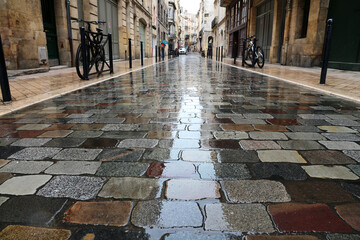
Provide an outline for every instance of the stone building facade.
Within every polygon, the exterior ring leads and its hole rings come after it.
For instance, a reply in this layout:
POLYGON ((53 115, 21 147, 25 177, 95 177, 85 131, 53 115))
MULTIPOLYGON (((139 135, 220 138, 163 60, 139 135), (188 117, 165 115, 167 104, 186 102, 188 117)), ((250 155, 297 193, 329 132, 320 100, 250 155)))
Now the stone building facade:
POLYGON ((202 51, 204 51, 206 56, 207 56, 209 49, 213 49, 214 41, 214 37, 212 31, 212 21, 215 17, 214 12, 213 0, 202 0, 200 5, 201 21, 199 24, 201 25, 201 29, 199 33, 200 49, 202 51))
MULTIPOLYGON (((152 0, 145 0, 141 1, 135 0, 29 0, 26 1, 14 0, 2 0, 0 3, 0 30, 4 49, 7 68, 10 69, 49 68, 49 66, 59 65, 74 66, 75 53, 80 41, 79 27, 83 24, 73 21, 78 18, 92 21, 101 20, 108 22, 104 25, 100 26, 106 33, 112 33, 113 41, 113 53, 114 59, 123 59, 129 56, 128 49, 129 38, 131 38, 132 50, 132 58, 140 58, 140 41, 144 42, 144 54, 147 58, 152 56, 152 15, 157 13, 152 13, 152 0)), ((94 31, 96 26, 92 26, 94 31)))
POLYGON ((212 28, 212 33, 214 37, 214 41, 213 54, 214 57, 216 54, 217 48, 219 48, 218 53, 220 56, 221 52, 221 46, 222 48, 223 56, 228 50, 227 38, 228 38, 225 24, 226 22, 226 9, 221 7, 220 4, 220 0, 214 0, 213 4, 214 8, 214 19, 213 19, 211 24, 212 28))

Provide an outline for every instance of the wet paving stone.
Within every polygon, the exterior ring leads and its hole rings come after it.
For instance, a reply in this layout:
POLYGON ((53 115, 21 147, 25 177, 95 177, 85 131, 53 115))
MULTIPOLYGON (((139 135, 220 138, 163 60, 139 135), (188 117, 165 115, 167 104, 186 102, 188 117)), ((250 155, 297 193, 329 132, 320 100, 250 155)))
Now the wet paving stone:
POLYGON ((121 141, 117 146, 117 147, 122 148, 153 148, 157 145, 159 141, 155 139, 128 139, 121 141))
POLYGON ((306 161, 299 155, 297 151, 285 150, 265 150, 261 151, 258 151, 258 155, 260 160, 263 162, 280 162, 299 163, 306 163, 306 161))
POLYGON ((360 198, 360 185, 359 183, 349 182, 344 182, 341 184, 344 189, 350 193, 358 198, 360 198))
POLYGON ((117 227, 124 226, 128 223, 132 207, 132 203, 129 201, 108 201, 104 202, 77 202, 65 213, 64 222, 68 223, 79 224, 94 225, 117 226, 117 227))
POLYGON ((204 179, 209 179, 213 180, 222 179, 247 179, 251 178, 251 176, 245 164, 233 163, 217 163, 211 164, 205 163, 207 164, 200 164, 198 168, 199 173, 201 178, 204 179))
MULTIPOLYGON (((0 138, 0 147, 5 146, 7 146, 18 140, 17 138, 0 138)), ((1 132, 0 134, 1 136, 1 132)))
POLYGON ((295 140, 291 140, 287 141, 280 141, 276 142, 284 149, 291 150, 314 150, 323 149, 325 148, 318 143, 319 142, 313 141, 295 140))
POLYGON ((295 119, 267 119, 268 122, 274 125, 287 125, 285 126, 292 125, 299 125, 299 122, 295 119))
POLYGON ((334 234, 327 234, 326 237, 327 240, 358 240, 360 237, 360 235, 356 234, 346 234, 336 233, 334 234))
POLYGON ((83 148, 99 148, 103 149, 106 148, 110 148, 115 147, 115 146, 118 142, 118 140, 114 139, 93 138, 89 138, 80 146, 83 148))
POLYGON ((0 197, 0 206, 8 200, 10 198, 4 197, 0 197))
POLYGON ((40 239, 47 240, 65 240, 69 238, 71 234, 72 233, 68 230, 64 229, 57 229, 43 228, 26 226, 16 225, 10 225, 3 229, 0 233, 0 238, 3 239, 19 239, 36 240, 40 239))
POLYGON ((64 148, 75 147, 79 147, 85 140, 86 139, 70 138, 56 138, 51 140, 42 146, 49 147, 59 147, 64 148))
POLYGON ((34 130, 30 131, 19 131, 11 133, 6 135, 7 138, 33 138, 38 136, 44 132, 46 132, 43 130, 34 130))
POLYGON ((17 147, 13 147, 15 153, 10 156, 9 155, 9 159, 23 160, 41 160, 53 157, 56 154, 61 150, 61 148, 41 147, 31 147, 23 149, 17 147))
POLYGON ((284 133, 276 132, 250 132, 249 135, 251 139, 258 140, 286 140, 288 139, 284 133))
POLYGON ((193 164, 184 162, 180 162, 168 163, 156 162, 158 163, 152 163, 146 172, 147 176, 151 177, 160 178, 190 178, 197 177, 196 170, 195 166, 193 164))
POLYGON ((215 199, 220 198, 220 185, 218 182, 214 181, 192 180, 190 179, 173 179, 166 182, 166 187, 165 196, 167 199, 184 200, 189 200, 210 199, 215 199))
POLYGON ((103 162, 98 170, 96 174, 97 176, 116 177, 135 177, 144 175, 150 164, 144 163, 122 162, 103 162))
POLYGON ((51 138, 45 138, 41 139, 35 138, 22 138, 11 144, 11 146, 28 147, 37 147, 42 146, 51 140, 51 138))
POLYGON ((4 166, 10 162, 10 160, 8 160, 0 159, 0 168, 4 166))
POLYGON ((291 126, 287 126, 286 128, 293 132, 314 132, 312 133, 320 132, 320 129, 315 126, 307 126, 297 125, 293 125, 291 126))
POLYGON ((239 149, 240 147, 239 142, 236 140, 202 140, 201 143, 202 148, 212 148, 229 149, 239 149))
POLYGON ((318 133, 308 132, 287 132, 289 133, 285 133, 290 139, 295 140, 325 140, 325 137, 324 137, 318 133))
POLYGON ((86 161, 95 160, 97 156, 101 153, 102 149, 97 149, 77 148, 66 148, 68 149, 64 149, 54 156, 53 159, 58 160, 82 160, 86 161))
POLYGON ((213 136, 212 134, 208 132, 194 131, 179 131, 179 133, 178 135, 180 139, 209 139, 213 138, 213 136))
POLYGON ((351 169, 356 175, 360 176, 360 165, 347 165, 347 167, 351 169))
POLYGON ((278 228, 282 232, 340 232, 347 233, 352 232, 352 229, 331 210, 327 205, 318 203, 316 204, 288 203, 283 203, 269 206, 269 211, 272 216, 274 221, 278 228))
POLYGON ((92 130, 96 131, 97 130, 101 130, 104 126, 104 124, 71 124, 74 125, 70 128, 73 130, 92 130))
POLYGON ((360 204, 358 203, 353 203, 349 204, 339 205, 335 207, 336 210, 342 219, 346 222, 354 229, 357 231, 360 231, 360 217, 359 219, 360 213, 360 204))
POLYGON ((343 151, 345 154, 358 162, 360 162, 360 151, 344 150, 346 151, 343 151))
POLYGON ((214 151, 193 150, 184 150, 181 155, 181 159, 185 161, 198 162, 215 162, 217 159, 216 152, 214 151))
POLYGON ((8 159, 8 157, 12 155, 17 152, 18 152, 23 149, 23 147, 13 146, 3 146, 5 147, 0 147, 0 159, 8 159))
POLYGON ((60 138, 68 136, 69 134, 73 132, 73 130, 54 130, 50 131, 46 131, 37 137, 42 138, 60 138))
POLYGON ((34 194, 38 188, 45 184, 47 182, 51 179, 51 175, 27 175, 25 176, 19 176, 11 178, 7 180, 2 184, 0 186, 0 194, 19 195, 25 195, 34 194))
POLYGON ((253 125, 245 124, 223 124, 219 126, 225 131, 252 131, 255 129, 251 126, 253 125))
POLYGON ((357 131, 347 127, 339 126, 318 126, 318 128, 329 133, 357 133, 357 131))
POLYGON ((124 162, 134 162, 139 160, 144 152, 144 150, 142 149, 104 149, 97 158, 98 159, 103 162, 124 162))
POLYGON ((172 139, 176 137, 177 132, 175 131, 149 131, 149 132, 146 136, 146 138, 155 139, 172 139))
POLYGON ((131 221, 135 226, 140 227, 172 228, 175 227, 200 227, 203 223, 203 217, 200 210, 198 206, 195 202, 177 201, 171 201, 151 200, 149 201, 142 201, 137 203, 132 212, 131 221))
POLYGON ((51 165, 53 164, 53 162, 47 161, 11 161, 5 166, 1 168, 0 167, 0 172, 18 173, 25 174, 37 174, 43 171, 51 165))
POLYGON ((150 239, 150 235, 146 233, 126 230, 114 229, 100 228, 96 228, 90 227, 92 228, 82 228, 75 232, 76 233, 72 232, 72 239, 80 240, 94 239, 92 240, 113 239, 133 239, 146 240, 150 239))
POLYGON ((280 164, 274 163, 256 163, 258 164, 254 164, 251 166, 251 170, 256 176, 256 177, 264 179, 281 180, 305 180, 307 179, 307 175, 303 169, 298 165, 297 164, 279 163, 280 164))
POLYGON ((2 184, 9 179, 13 177, 13 174, 9 173, 5 173, 4 171, 4 173, 0 172, 0 184, 2 184))
POLYGON ((99 162, 76 161, 59 161, 50 167, 46 169, 45 173, 47 174, 58 175, 72 175, 91 174, 95 174, 101 163, 99 162))
POLYGON ((216 233, 200 232, 188 232, 184 231, 182 232, 178 232, 165 235, 163 237, 164 240, 173 240, 188 239, 207 240, 239 240, 240 238, 241 237, 231 234, 220 234, 216 233))
POLYGON ((148 160, 164 161, 165 160, 179 160, 180 150, 167 149, 159 148, 155 148, 153 149, 146 149, 145 153, 144 154, 143 159, 148 160))
POLYGON ((280 236, 272 235, 274 236, 266 235, 250 235, 246 236, 245 240, 320 240, 320 239, 314 236, 306 235, 278 235, 280 236))
POLYGON ((97 196, 105 198, 126 199, 135 199, 146 200, 158 198, 161 192, 162 186, 162 181, 155 179, 143 178, 127 177, 122 178, 112 178, 106 183, 101 191, 97 196))
POLYGON ((255 130, 257 130, 267 132, 286 132, 288 131, 286 127, 284 126, 276 125, 262 124, 264 125, 256 124, 254 126, 255 130))
POLYGON ((312 164, 323 164, 321 165, 330 164, 348 164, 355 163, 355 161, 348 157, 344 154, 342 152, 330 150, 319 150, 317 151, 301 151, 299 152, 306 160, 312 164))
POLYGON ((17 128, 17 130, 21 131, 22 130, 42 130, 51 126, 50 124, 26 124, 22 126, 17 128))
POLYGON ((260 161, 256 152, 257 151, 253 151, 249 150, 250 151, 242 150, 222 150, 218 152, 218 161, 224 163, 249 163, 258 162, 260 161))
POLYGON ((250 232, 254 233, 261 232, 265 232, 270 233, 275 231, 272 225, 269 215, 267 214, 265 206, 258 204, 230 204, 219 203, 215 204, 207 204, 205 207, 206 216, 205 227, 206 230, 220 231, 243 232, 250 232))
POLYGON ((281 148, 276 142, 272 141, 265 141, 247 140, 241 140, 239 144, 245 150, 254 150, 271 149, 281 149, 281 148))
POLYGON ((228 198, 228 201, 234 203, 241 203, 264 202, 287 202, 291 200, 291 199, 284 186, 284 185, 279 182, 267 180, 235 180, 233 181, 223 181, 222 184, 228 198))
POLYGON ((89 131, 83 130, 85 131, 75 131, 69 135, 67 136, 70 138, 95 138, 99 137, 104 133, 101 131, 89 131))
POLYGON ((105 178, 94 177, 80 176, 56 176, 37 192, 37 195, 52 198, 70 198, 80 200, 89 200, 95 198, 99 191, 100 191, 106 180, 105 178))
POLYGON ((334 166, 318 165, 315 165, 311 166, 302 166, 302 167, 307 173, 310 177, 314 178, 335 179, 354 180, 358 180, 359 178, 358 176, 354 174, 351 170, 343 166, 334 166))
POLYGON ((356 135, 357 134, 343 133, 323 133, 322 135, 328 139, 334 141, 360 141, 360 136, 356 135))
POLYGON ((291 197, 293 201, 298 202, 302 202, 315 203, 319 202, 326 203, 334 203, 349 202, 353 202, 354 198, 341 187, 338 183, 332 182, 317 181, 305 182, 290 181, 284 183, 287 190, 291 197))
POLYGON ((20 196, 18 197, 13 197, 9 199, 4 203, 0 207, 0 221, 8 223, 21 223, 31 225, 49 225, 52 220, 59 212, 67 201, 66 199, 58 199, 46 198, 34 196, 20 196))
POLYGON ((323 145, 328 149, 333 150, 360 150, 360 145, 354 142, 344 141, 319 141, 319 143, 321 143, 323 145))

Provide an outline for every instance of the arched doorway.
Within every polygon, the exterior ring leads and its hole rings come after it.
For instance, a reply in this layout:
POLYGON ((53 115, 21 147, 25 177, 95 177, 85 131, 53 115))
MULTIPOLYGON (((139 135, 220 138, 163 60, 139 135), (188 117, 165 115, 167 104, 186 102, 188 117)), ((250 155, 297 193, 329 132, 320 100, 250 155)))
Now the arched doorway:
POLYGON ((208 57, 209 55, 212 56, 213 42, 213 38, 214 37, 210 36, 208 38, 208 57))
POLYGON ((146 29, 146 21, 142 18, 140 19, 139 20, 139 48, 140 50, 140 45, 142 41, 143 43, 143 55, 145 58, 145 47, 146 43, 145 45, 146 39, 145 35, 146 29))
MULTIPOLYGON (((106 34, 111 33, 112 35, 112 40, 113 58, 116 59, 120 58, 119 54, 119 43, 118 22, 118 1, 116 0, 98 0, 98 17, 99 21, 106 21, 106 22, 105 26, 101 26, 101 28, 105 31, 102 31, 106 34)), ((106 52, 107 56, 108 54, 108 48, 105 48, 106 52)))

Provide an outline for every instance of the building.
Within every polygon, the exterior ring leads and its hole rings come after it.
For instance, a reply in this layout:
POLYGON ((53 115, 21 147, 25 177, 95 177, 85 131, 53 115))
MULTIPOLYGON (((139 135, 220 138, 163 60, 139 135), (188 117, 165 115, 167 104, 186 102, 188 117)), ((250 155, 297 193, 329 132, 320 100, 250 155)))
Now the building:
POLYGON ((333 31, 329 59, 329 67, 353 70, 360 70, 360 28, 351 27, 353 22, 359 20, 360 1, 355 0, 351 0, 344 2, 336 0, 227 0, 221 0, 220 5, 226 8, 229 49, 227 55, 233 56, 235 47, 239 57, 241 52, 241 38, 247 36, 256 35, 258 40, 257 44, 263 48, 265 53, 265 59, 271 63, 280 63, 284 65, 300 66, 304 67, 321 66, 327 19, 332 18, 334 19, 333 31))
POLYGON ((179 35, 178 36, 179 28, 179 19, 180 7, 179 0, 169 0, 168 3, 168 23, 169 29, 168 33, 169 45, 169 51, 176 50, 174 49, 179 48, 179 43, 178 39, 179 35))
MULTIPOLYGON (((155 45, 160 46, 160 42, 164 40, 168 40, 168 3, 163 0, 157 0, 157 44, 155 45)), ((166 50, 165 48, 165 55, 168 51, 167 48, 166 50)))
MULTIPOLYGON (((144 55, 148 57, 152 56, 152 38, 153 34, 152 27, 152 0, 137 1, 133 0, 32 0, 23 1, 6 0, 0 1, 0 28, 7 68, 12 69, 47 68, 51 66, 59 65, 74 66, 75 53, 80 41, 79 27, 82 25, 72 20, 78 18, 92 21, 97 20, 106 21, 106 24, 100 27, 104 29, 104 33, 112 33, 113 43, 113 55, 114 59, 123 59, 129 55, 128 50, 129 37, 131 39, 133 59, 140 58, 140 42, 144 42, 144 55)), ((166 6, 163 2, 162 23, 162 27, 160 31, 164 40, 167 33, 166 28, 167 10, 166 6)))
POLYGON ((212 31, 212 27, 211 25, 214 18, 214 11, 213 0, 201 0, 200 12, 201 16, 198 17, 202 19, 200 23, 201 29, 199 32, 200 50, 205 52, 206 57, 208 55, 208 51, 212 51, 213 48, 214 38, 212 31))
POLYGON ((214 37, 213 57, 214 55, 215 57, 217 53, 220 57, 221 51, 222 48, 223 56, 228 50, 227 37, 226 30, 226 9, 221 7, 220 6, 220 0, 214 0, 213 4, 214 10, 214 17, 211 23, 212 30, 212 34, 214 37), (218 53, 215 52, 218 51, 218 53))

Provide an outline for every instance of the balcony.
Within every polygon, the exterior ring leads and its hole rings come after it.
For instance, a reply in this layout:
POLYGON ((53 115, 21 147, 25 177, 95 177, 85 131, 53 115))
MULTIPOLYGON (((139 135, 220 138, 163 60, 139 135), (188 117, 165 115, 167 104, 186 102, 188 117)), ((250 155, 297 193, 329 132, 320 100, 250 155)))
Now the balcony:
POLYGON ((220 6, 223 7, 227 7, 235 0, 220 0, 220 6))
POLYGON ((216 16, 212 21, 211 25, 213 29, 218 23, 217 17, 216 16))

